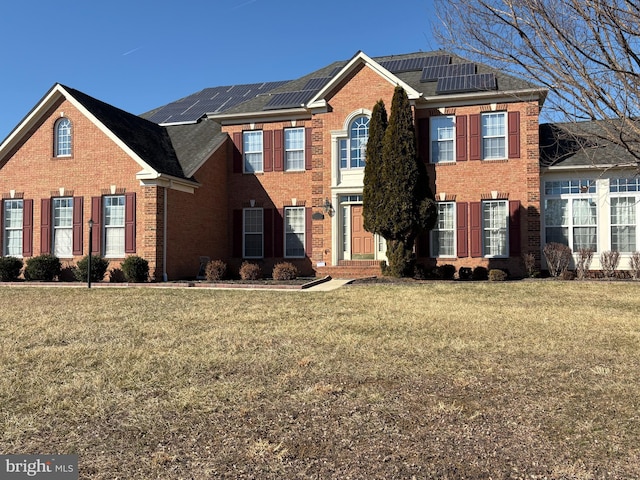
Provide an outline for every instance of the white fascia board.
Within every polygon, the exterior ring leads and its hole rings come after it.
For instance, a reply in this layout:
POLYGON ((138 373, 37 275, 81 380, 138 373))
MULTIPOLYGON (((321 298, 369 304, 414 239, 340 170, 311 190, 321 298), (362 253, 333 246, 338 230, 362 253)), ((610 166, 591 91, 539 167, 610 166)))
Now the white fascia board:
POLYGON ((346 64, 338 74, 334 76, 330 82, 326 85, 308 102, 307 107, 311 109, 326 107, 326 102, 324 98, 328 93, 332 89, 348 75, 355 68, 362 63, 367 66, 377 73, 383 78, 387 80, 391 85, 400 86, 406 91, 409 100, 415 100, 421 97, 422 94, 401 80, 396 76, 376 62, 364 53, 360 51, 346 64))
POLYGON ((586 170, 601 171, 617 169, 623 170, 626 169, 637 169, 637 163, 625 163, 623 164, 599 164, 577 165, 540 166, 541 173, 547 173, 569 171, 588 171, 586 170))
POLYGON ((492 91, 474 92, 446 95, 442 95, 422 97, 420 104, 426 104, 424 108, 454 107, 484 104, 488 101, 495 103, 505 103, 538 101, 541 105, 546 98, 547 90, 543 89, 529 89, 525 90, 501 91, 492 91))
POLYGON ((198 188, 202 185, 198 182, 179 178, 164 174, 160 174, 156 172, 143 171, 137 173, 136 176, 142 186, 159 186, 175 190, 193 194, 197 188, 198 188))
POLYGON ((299 108, 272 110, 254 112, 231 114, 206 114, 207 118, 215 121, 224 126, 251 123, 261 123, 267 121, 274 122, 281 121, 311 119, 311 113, 305 108, 301 107, 299 108))

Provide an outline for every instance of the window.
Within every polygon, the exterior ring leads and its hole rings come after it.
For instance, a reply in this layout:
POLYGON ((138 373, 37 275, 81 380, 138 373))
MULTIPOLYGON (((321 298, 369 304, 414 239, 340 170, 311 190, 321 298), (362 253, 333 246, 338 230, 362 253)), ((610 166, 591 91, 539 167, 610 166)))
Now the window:
POLYGON ((305 207, 286 207, 284 212, 285 216, 284 220, 285 224, 285 257, 294 257, 301 258, 305 256, 305 207))
POLYGON ((60 258, 67 258, 72 257, 72 246, 73 236, 72 232, 73 222, 73 200, 70 196, 63 198, 53 198, 53 254, 60 258))
POLYGON ((434 228, 431 232, 431 255, 434 257, 455 257, 455 203, 451 202, 438 202, 437 206, 438 210, 438 216, 436 224, 434 228))
POLYGON ((289 128, 284 130, 285 162, 285 170, 304 170, 305 166, 304 150, 305 148, 305 132, 304 128, 289 128))
POLYGON ((243 210, 243 258, 263 258, 263 208, 248 208, 243 210))
POLYGON ((60 118, 55 125, 55 144, 54 149, 56 157, 71 156, 71 123, 69 119, 65 118, 60 118))
POLYGON ((507 158, 506 149, 506 112, 498 112, 494 113, 482 113, 482 159, 503 159, 507 158))
POLYGON ((612 197, 610 206, 611 224, 611 249, 619 252, 630 253, 636 251, 636 207, 637 201, 636 197, 612 197))
POLYGON ((254 173, 263 171, 263 131, 245 131, 243 134, 244 169, 244 173, 254 173))
POLYGON ((4 200, 4 244, 3 255, 21 257, 23 253, 23 200, 19 199, 13 200, 4 200))
POLYGON ((349 139, 339 139, 339 149, 340 167, 344 169, 351 168, 364 168, 366 155, 366 145, 368 140, 369 130, 369 118, 366 116, 358 116, 351 122, 349 130, 349 139))
POLYGON ((455 161, 455 147, 454 143, 455 133, 455 120, 453 116, 445 117, 432 117, 430 121, 431 123, 431 162, 436 163, 451 162, 455 161))
POLYGON ((585 179, 572 179, 568 180, 550 181, 545 182, 544 220, 545 224, 545 243, 557 242, 571 247, 573 252, 577 252, 580 248, 587 248, 597 252, 597 206, 595 200, 596 187, 595 182, 585 179))
POLYGON ((124 257, 125 251, 125 195, 111 196, 104 197, 104 253, 105 257, 115 257, 120 258, 124 257))
POLYGON ((482 207, 482 220, 484 256, 489 257, 506 257, 508 254, 507 249, 508 243, 507 239, 508 207, 508 202, 505 200, 498 200, 494 201, 484 201, 482 207))

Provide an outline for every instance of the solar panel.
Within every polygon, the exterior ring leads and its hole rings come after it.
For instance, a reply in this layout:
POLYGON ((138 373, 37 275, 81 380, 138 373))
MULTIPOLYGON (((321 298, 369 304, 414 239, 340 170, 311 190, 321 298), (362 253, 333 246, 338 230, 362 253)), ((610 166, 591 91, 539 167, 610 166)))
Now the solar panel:
POLYGON ((390 60, 381 62, 381 65, 392 73, 401 73, 411 71, 418 71, 428 66, 436 66, 449 64, 451 60, 451 56, 447 55, 440 55, 438 56, 432 56, 416 57, 404 59, 390 60))
POLYGON ((452 77, 442 77, 437 80, 436 94, 449 93, 456 93, 482 91, 497 90, 495 74, 491 73, 482 74, 464 75, 452 77))
POLYGON ((303 105, 310 99, 311 99, 316 92, 315 90, 307 90, 303 91, 286 92, 274 94, 264 107, 263 110, 271 110, 276 109, 298 107, 303 105))
POLYGON ((331 77, 325 77, 321 78, 311 78, 305 85, 302 89, 303 90, 314 90, 318 91, 319 90, 330 81, 331 77))
POLYGON ((472 63, 464 63, 460 64, 436 65, 435 66, 423 67, 422 75, 420 82, 426 82, 435 81, 439 78, 444 77, 452 77, 464 75, 471 75, 476 73, 476 65, 472 63))
POLYGON ((289 81, 280 81, 278 82, 268 82, 208 88, 161 107, 147 119, 160 124, 183 123, 190 123, 198 120, 208 113, 220 113, 250 99, 286 84, 289 81))

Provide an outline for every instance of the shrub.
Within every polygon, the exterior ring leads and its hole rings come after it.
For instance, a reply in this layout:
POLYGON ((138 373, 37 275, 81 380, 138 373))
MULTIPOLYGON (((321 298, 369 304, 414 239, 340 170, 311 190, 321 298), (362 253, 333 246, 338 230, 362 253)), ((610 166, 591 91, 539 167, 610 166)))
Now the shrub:
MULTIPOLYGON (((106 273, 109 263, 108 261, 99 255, 91 255, 91 282, 97 282, 102 281, 106 273)), ((78 281, 88 282, 88 267, 89 269, 88 260, 88 255, 77 262, 75 274, 78 281)))
POLYGON ((559 278, 562 280, 574 280, 576 277, 575 272, 571 271, 572 270, 565 269, 560 273, 559 278))
POLYGON ((459 271, 458 272, 458 276, 460 280, 470 280, 472 277, 472 273, 473 271, 471 267, 460 267, 459 271))
POLYGON ((39 281, 51 281, 60 275, 62 268, 61 262, 55 255, 47 254, 42 254, 28 259, 25 266, 24 275, 26 280, 39 281))
POLYGON ((298 271, 296 266, 291 263, 287 262, 282 262, 275 265, 273 269, 272 276, 274 280, 280 280, 278 281, 287 280, 292 280, 296 279, 298 275, 298 271))
POLYGON ((620 259, 618 251, 604 251, 600 256, 600 261, 602 270, 605 277, 609 278, 613 278, 616 276, 616 272, 620 259))
POLYGON ((257 280, 262 278, 262 271, 259 265, 255 263, 245 261, 242 264, 239 271, 240 277, 243 280, 257 280))
POLYGON ((630 259, 630 273, 632 277, 632 278, 636 280, 640 278, 640 252, 638 251, 634 251, 630 259))
POLYGON ((455 266, 450 264, 444 264, 436 267, 436 278, 444 280, 453 280, 456 272, 455 266))
POLYGON ((126 281, 136 283, 145 282, 148 280, 149 272, 149 265, 147 260, 137 255, 132 255, 125 258, 121 265, 122 272, 126 281))
POLYGON ((227 273, 227 265, 224 261, 220 260, 212 260, 207 263, 205 270, 205 276, 208 281, 218 281, 222 280, 226 277, 227 273))
POLYGON ((8 256, 6 257, 0 257, 0 281, 6 282, 9 281, 15 281, 19 276, 21 270, 23 266, 23 260, 15 257, 8 256))
POLYGON ((527 253, 522 256, 526 272, 528 277, 533 278, 536 274, 536 264, 535 255, 531 253, 527 253))
POLYGON ((475 280, 487 280, 488 278, 488 269, 482 266, 478 266, 473 269, 472 275, 472 279, 475 280))
POLYGON ((490 269, 488 273, 488 277, 489 281, 505 281, 507 278, 507 274, 505 271, 498 269, 490 269))
POLYGON ((112 283, 121 283, 126 282, 126 279, 122 269, 116 268, 114 268, 109 271, 109 281, 112 283))
POLYGON ((572 256, 571 249, 566 245, 555 242, 551 242, 546 244, 543 250, 550 276, 557 277, 564 271, 568 269, 572 256))
POLYGON ((578 257, 576 261, 576 279, 583 280, 587 276, 594 253, 592 249, 584 248, 578 249, 578 257))

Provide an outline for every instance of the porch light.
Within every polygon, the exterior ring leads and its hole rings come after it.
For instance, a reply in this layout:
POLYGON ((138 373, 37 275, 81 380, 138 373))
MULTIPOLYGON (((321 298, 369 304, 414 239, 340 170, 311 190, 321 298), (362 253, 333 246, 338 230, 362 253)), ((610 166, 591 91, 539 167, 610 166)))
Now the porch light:
POLYGON ((331 203, 328 199, 329 198, 325 198, 325 200, 323 206, 322 206, 325 213, 326 213, 330 216, 334 216, 333 215, 335 211, 331 203))

